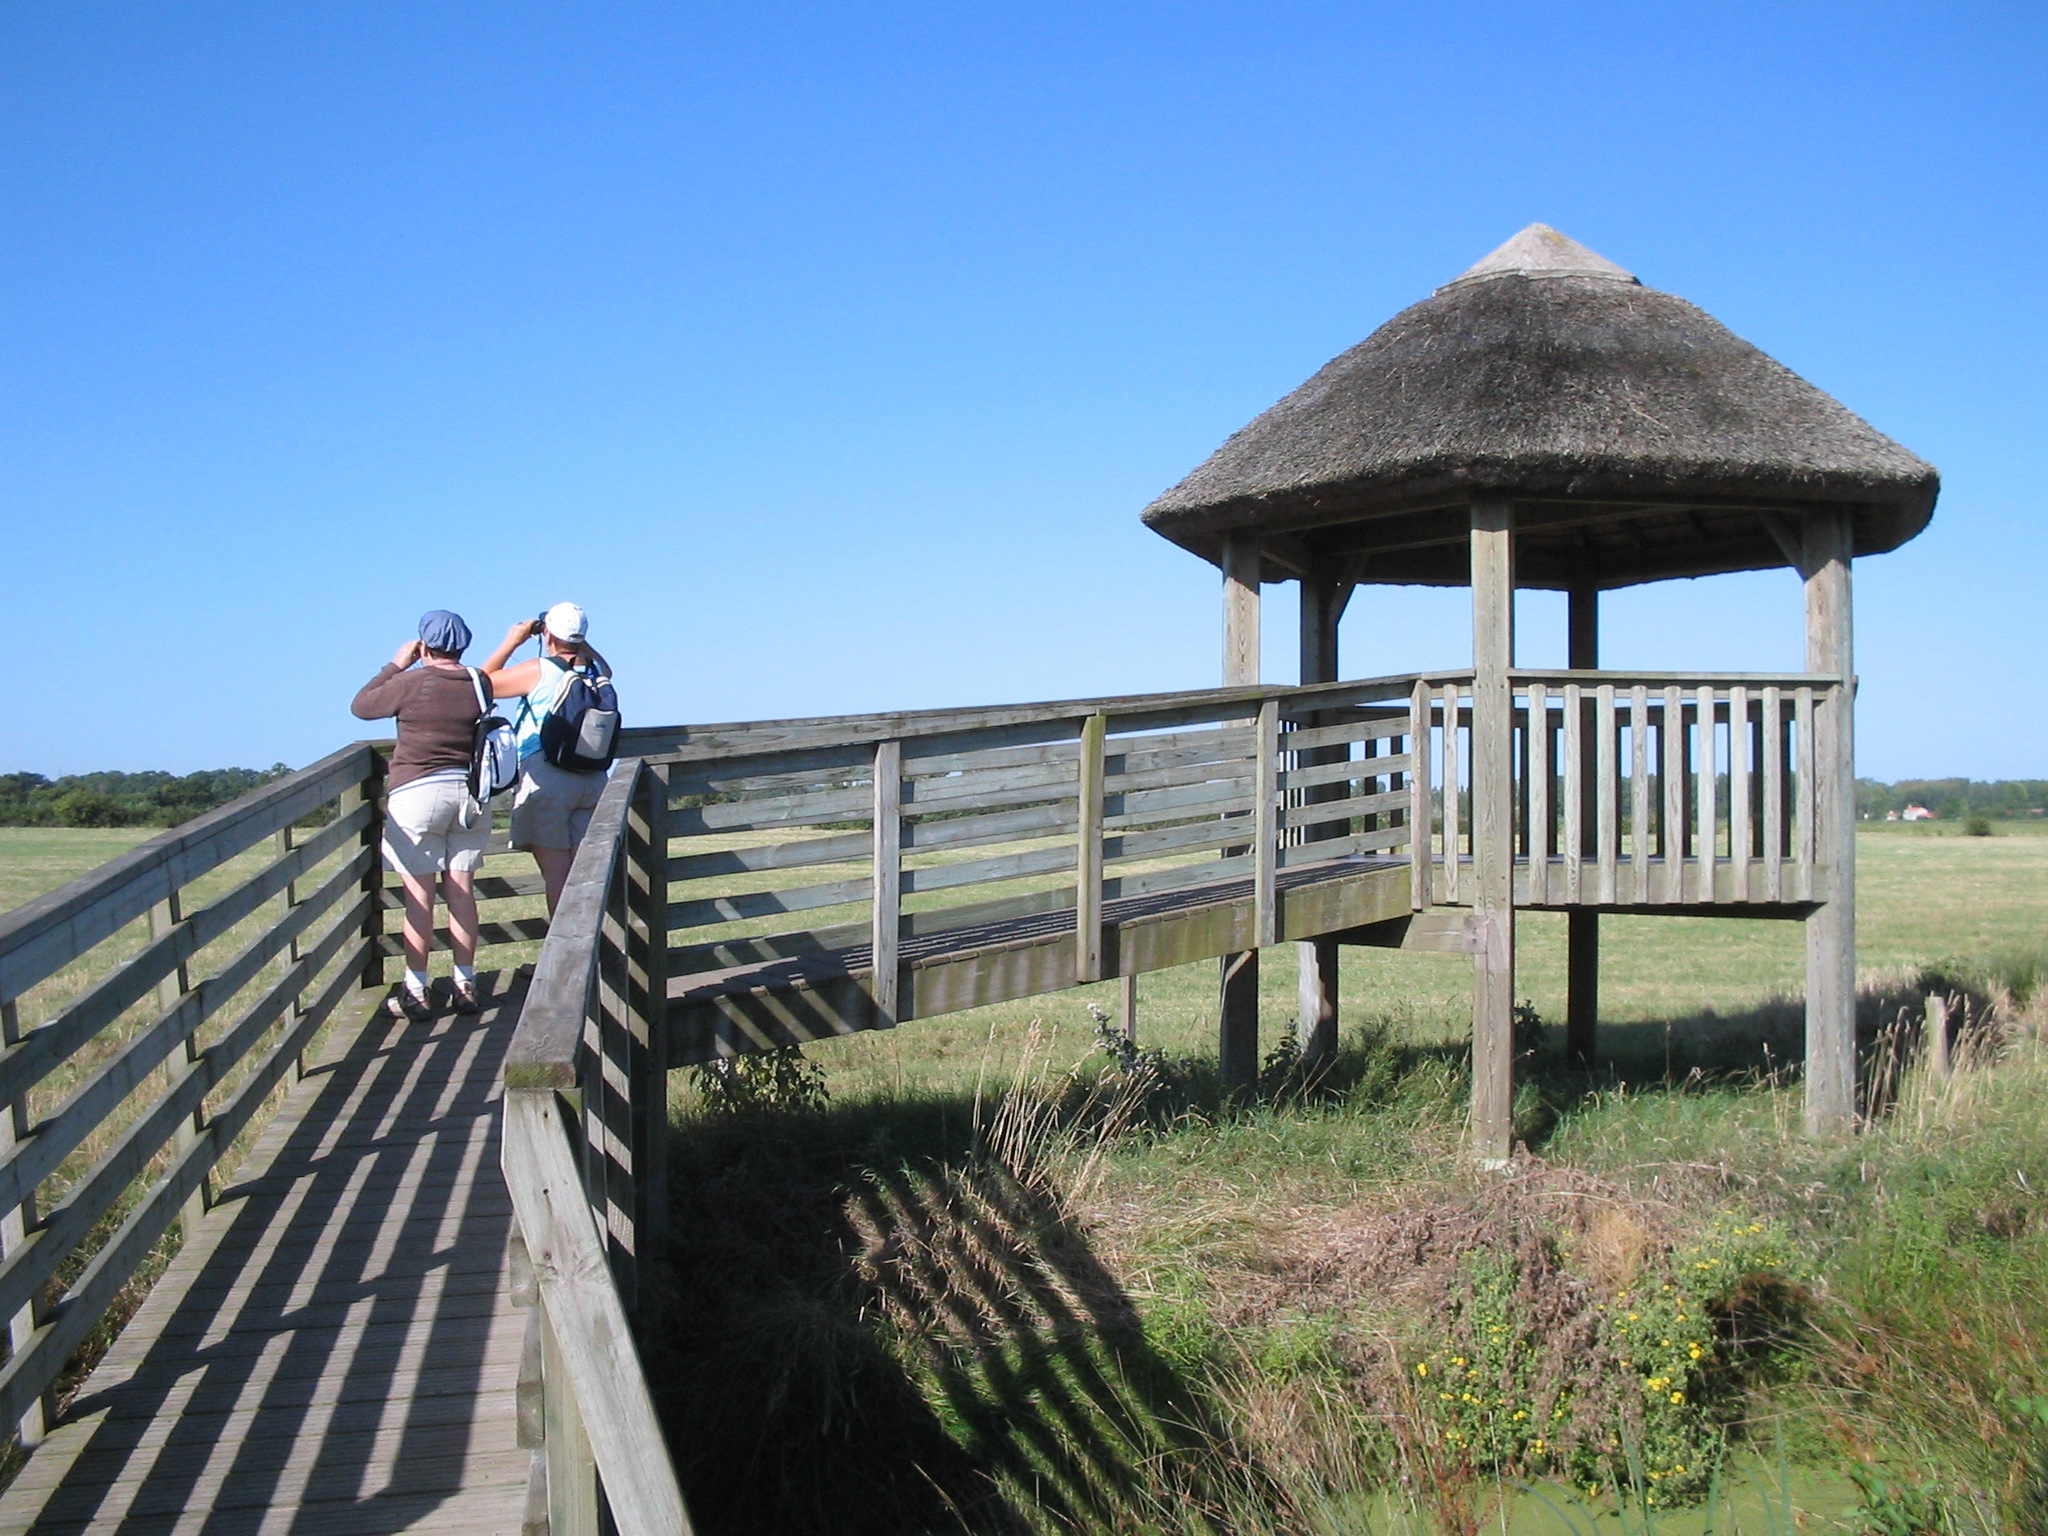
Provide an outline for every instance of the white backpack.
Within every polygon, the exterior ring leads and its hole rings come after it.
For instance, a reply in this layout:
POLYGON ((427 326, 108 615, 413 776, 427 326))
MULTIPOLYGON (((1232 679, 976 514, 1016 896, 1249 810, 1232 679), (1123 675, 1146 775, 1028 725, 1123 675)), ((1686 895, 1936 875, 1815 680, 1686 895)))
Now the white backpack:
POLYGON ((491 713, 479 673, 474 669, 467 669, 470 673, 481 715, 477 723, 468 780, 469 793, 481 804, 487 804, 497 795, 512 787, 518 779, 520 758, 516 733, 512 725, 500 716, 491 713))

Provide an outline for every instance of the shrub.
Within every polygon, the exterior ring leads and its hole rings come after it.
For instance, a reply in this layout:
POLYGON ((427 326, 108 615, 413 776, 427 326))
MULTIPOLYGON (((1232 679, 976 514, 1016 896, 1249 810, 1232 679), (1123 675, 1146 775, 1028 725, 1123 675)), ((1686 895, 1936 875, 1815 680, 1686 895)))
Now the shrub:
POLYGON ((1993 835, 1992 822, 1987 816, 1974 815, 1967 818, 1964 825, 1964 834, 1973 837, 1989 837, 1993 835))

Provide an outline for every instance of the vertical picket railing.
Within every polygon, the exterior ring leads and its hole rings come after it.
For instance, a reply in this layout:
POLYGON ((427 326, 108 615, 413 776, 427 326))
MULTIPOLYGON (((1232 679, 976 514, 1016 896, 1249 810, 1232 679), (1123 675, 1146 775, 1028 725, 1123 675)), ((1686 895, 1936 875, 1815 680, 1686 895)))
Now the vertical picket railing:
POLYGON ((556 1536, 671 1536, 691 1529, 634 1342, 640 1271, 665 1205, 666 1076, 657 1054, 665 988, 668 787, 666 769, 630 759, 617 765, 595 811, 533 976, 504 1067, 502 1164, 515 1215, 513 1299, 530 1310, 519 1392, 521 1441, 535 1452, 526 1530, 556 1536))
MULTIPOLYGON (((1823 900, 1811 857, 1814 778, 1808 769, 1819 702, 1831 696, 1833 679, 1805 676, 1718 678, 1517 672, 1515 698, 1518 901, 1535 906, 1779 904, 1823 900)), ((1453 833, 1446 810, 1445 869, 1453 833)))

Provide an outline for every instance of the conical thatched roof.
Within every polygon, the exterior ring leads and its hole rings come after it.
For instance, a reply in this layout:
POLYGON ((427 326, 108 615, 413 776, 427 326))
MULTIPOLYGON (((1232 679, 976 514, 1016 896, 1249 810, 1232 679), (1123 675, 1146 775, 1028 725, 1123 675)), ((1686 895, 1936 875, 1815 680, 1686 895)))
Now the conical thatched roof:
POLYGON ((1467 508, 1475 492, 1507 494, 1517 502, 1517 582, 1542 587, 1590 581, 1602 586, 1785 564, 1768 522, 1828 506, 1853 510, 1858 555, 1888 551, 1921 531, 1930 517, 1939 481, 1934 469, 1686 301, 1644 286, 1621 268, 1543 225, 1532 225, 1432 296, 1398 315, 1240 431, 1142 515, 1154 531, 1213 561, 1226 533, 1254 532, 1279 573, 1335 564, 1363 581, 1464 582, 1467 508))

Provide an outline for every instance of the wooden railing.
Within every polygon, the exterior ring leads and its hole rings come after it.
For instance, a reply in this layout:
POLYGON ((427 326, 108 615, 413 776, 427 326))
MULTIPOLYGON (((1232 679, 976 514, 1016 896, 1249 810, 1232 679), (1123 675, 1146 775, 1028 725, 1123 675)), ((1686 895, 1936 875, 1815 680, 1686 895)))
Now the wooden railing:
POLYGON ((1417 689, 1436 685, 1435 676, 1288 688, 1262 687, 1057 703, 1016 708, 711 728, 676 743, 662 758, 670 773, 669 974, 679 979, 777 962, 841 955, 866 976, 876 1025, 963 1006, 957 999, 913 999, 906 952, 943 933, 1066 914, 1073 960, 1061 986, 1103 977, 1104 912, 1112 903, 1248 879, 1260 943, 1277 941, 1285 870, 1358 854, 1408 859, 1416 804, 1411 773, 1417 689))
MULTIPOLYGON (((1515 902, 1527 906, 1617 906, 1800 905, 1828 899, 1830 870, 1816 852, 1816 752, 1831 724, 1838 680, 1826 675, 1691 675, 1519 670, 1512 674, 1515 902)), ((1463 678, 1431 688, 1431 900, 1449 905, 1466 902, 1471 853, 1471 684, 1463 678)))
POLYGON ((593 1536, 607 1528, 628 1536, 676 1536, 691 1528, 633 1341, 640 1265, 667 1204, 660 1172, 666 1113, 665 1074, 649 1053, 663 997, 665 769, 629 759, 617 765, 595 812, 532 979, 504 1068, 502 1163, 515 1214, 513 1298, 530 1312, 518 1392, 520 1440, 535 1452, 525 1528, 555 1536, 593 1536))
POLYGON ((359 743, 142 845, 0 920, 0 1319, 7 1319, 8 1360, 0 1370, 0 1420, 32 1444, 40 1437, 45 1396, 72 1356, 175 1222, 204 1210, 211 1175, 248 1130, 322 1025, 357 991, 374 946, 379 883, 376 753, 359 743))

